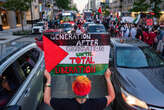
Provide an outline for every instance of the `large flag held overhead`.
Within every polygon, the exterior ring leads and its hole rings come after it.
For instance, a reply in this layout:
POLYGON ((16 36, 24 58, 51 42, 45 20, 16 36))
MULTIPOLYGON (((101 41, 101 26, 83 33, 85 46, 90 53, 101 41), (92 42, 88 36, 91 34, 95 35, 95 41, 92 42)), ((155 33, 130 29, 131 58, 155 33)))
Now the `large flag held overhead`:
POLYGON ((48 72, 49 72, 57 65, 68 55, 68 53, 54 43, 45 36, 43 36, 43 43, 44 41, 43 46, 44 44, 43 48, 44 46, 45 60, 45 65, 48 72))
POLYGON ((136 24, 138 24, 141 17, 141 14, 140 14, 135 18, 137 19, 134 19, 133 23, 136 24))
POLYGON ((97 34, 93 35, 89 34, 78 35, 66 34, 68 33, 64 34, 44 34, 47 36, 43 36, 43 40, 45 59, 46 69, 54 75, 85 75, 92 74, 90 75, 104 74, 104 73, 108 67, 109 57, 110 48, 109 43, 110 40, 108 35, 101 35, 97 34))

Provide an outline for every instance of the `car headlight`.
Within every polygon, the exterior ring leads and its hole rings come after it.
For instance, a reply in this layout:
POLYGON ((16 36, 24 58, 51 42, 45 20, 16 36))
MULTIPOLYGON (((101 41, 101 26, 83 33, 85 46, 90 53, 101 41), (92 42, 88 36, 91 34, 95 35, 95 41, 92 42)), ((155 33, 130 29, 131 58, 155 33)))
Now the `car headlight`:
POLYGON ((121 92, 123 99, 129 106, 133 106, 134 107, 135 106, 140 107, 145 109, 149 109, 148 108, 147 104, 143 101, 142 101, 139 99, 131 95, 121 88, 121 92))

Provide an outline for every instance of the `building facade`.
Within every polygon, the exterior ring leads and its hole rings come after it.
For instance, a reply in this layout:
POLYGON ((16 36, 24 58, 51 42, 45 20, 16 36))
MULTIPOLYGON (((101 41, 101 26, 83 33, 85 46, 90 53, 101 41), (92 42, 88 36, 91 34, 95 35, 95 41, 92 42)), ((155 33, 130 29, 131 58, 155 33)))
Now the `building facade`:
POLYGON ((95 2, 96 6, 96 10, 98 10, 101 5, 101 2, 103 1, 99 0, 95 0, 96 4, 95 2))
POLYGON ((86 9, 91 10, 89 9, 96 10, 96 0, 88 0, 88 2, 86 6, 86 9))
POLYGON ((31 8, 29 9, 30 10, 25 13, 26 17, 26 21, 35 21, 39 19, 40 17, 40 12, 39 14, 40 10, 39 0, 33 0, 33 2, 31 4, 31 8), (31 14, 31 12, 32 12, 32 13, 31 14))
MULTIPOLYGON (((110 0, 110 5, 109 3, 110 11, 114 13, 120 12, 124 15, 122 16, 126 15, 130 15, 131 13, 127 10, 131 10, 129 9, 133 8, 133 5, 135 1, 138 1, 136 0, 110 0)), ((161 10, 162 8, 162 14, 164 10, 164 3, 163 1, 160 5, 161 10)), ((149 0, 145 1, 148 3, 151 1, 149 0)))
POLYGON ((110 0, 109 6, 110 8, 110 12, 115 13, 121 11, 121 6, 120 8, 121 4, 121 0, 110 0))
MULTIPOLYGON (((2 8, 0 8, 0 22, 4 29, 13 28, 15 28, 21 24, 21 17, 19 12, 11 11, 7 11, 6 9, 2 8)), ((33 19, 34 20, 40 19, 39 18, 39 4, 38 0, 34 0, 31 5, 32 5, 33 19)), ((31 20, 31 11, 29 8, 29 11, 25 12, 24 15, 24 19, 23 23, 26 24, 26 21, 31 20)), ((0 5, 4 4, 6 1, 7 0, 0 0, 0 5)))
POLYGON ((89 9, 87 10, 91 9, 95 11, 96 11, 100 8, 98 7, 101 7, 101 3, 104 3, 109 4, 109 1, 111 0, 88 0, 88 3, 85 7, 85 9, 89 9))

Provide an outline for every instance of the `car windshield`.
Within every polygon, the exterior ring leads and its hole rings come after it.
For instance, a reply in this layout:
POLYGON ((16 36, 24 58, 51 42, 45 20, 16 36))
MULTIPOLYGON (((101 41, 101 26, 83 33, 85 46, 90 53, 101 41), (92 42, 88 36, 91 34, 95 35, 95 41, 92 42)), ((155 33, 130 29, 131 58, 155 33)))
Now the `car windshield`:
POLYGON ((68 16, 63 16, 62 20, 65 22, 70 21, 74 21, 74 16, 70 15, 68 16))
POLYGON ((89 32, 106 32, 105 27, 104 26, 100 26, 96 25, 98 26, 89 26, 88 31, 89 32))
POLYGON ((61 28, 71 28, 73 26, 70 24, 61 24, 61 28))
POLYGON ((83 27, 87 27, 89 23, 90 24, 94 24, 91 22, 88 22, 84 23, 83 27))
POLYGON ((34 24, 34 26, 43 26, 43 23, 36 23, 38 24, 34 24))
POLYGON ((136 68, 151 67, 157 67, 164 66, 164 60, 154 52, 155 51, 148 47, 137 47, 139 48, 135 47, 118 47, 116 51, 116 62, 118 67, 136 68))

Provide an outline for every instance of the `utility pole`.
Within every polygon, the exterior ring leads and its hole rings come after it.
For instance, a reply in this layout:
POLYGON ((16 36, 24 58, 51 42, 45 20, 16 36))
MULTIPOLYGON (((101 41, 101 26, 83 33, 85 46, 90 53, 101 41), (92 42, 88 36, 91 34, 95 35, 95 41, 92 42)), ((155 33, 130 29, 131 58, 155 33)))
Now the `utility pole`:
POLYGON ((31 9, 30 7, 31 15, 31 19, 32 29, 33 27, 33 17, 32 4, 32 0, 30 0, 30 5, 31 9))

